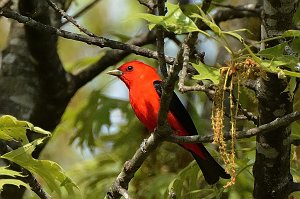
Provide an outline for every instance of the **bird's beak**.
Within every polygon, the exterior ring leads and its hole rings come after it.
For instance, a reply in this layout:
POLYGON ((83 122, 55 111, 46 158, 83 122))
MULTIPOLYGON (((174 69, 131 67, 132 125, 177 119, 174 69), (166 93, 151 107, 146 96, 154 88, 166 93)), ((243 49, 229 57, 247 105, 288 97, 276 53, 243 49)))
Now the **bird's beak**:
POLYGON ((108 70, 107 74, 115 76, 119 76, 118 77, 122 75, 123 73, 123 72, 117 69, 109 71, 108 70))

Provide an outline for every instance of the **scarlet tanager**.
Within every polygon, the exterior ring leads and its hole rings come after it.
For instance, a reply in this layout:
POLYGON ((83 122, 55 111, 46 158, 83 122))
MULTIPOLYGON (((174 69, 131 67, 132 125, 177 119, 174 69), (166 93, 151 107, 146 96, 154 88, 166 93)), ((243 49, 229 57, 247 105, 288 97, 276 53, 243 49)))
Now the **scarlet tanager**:
MULTIPOLYGON (((109 74, 119 77, 126 85, 129 90, 129 97, 131 105, 135 113, 138 118, 150 132, 153 132, 157 125, 158 115, 160 104, 160 99, 162 91, 161 82, 162 82, 155 68, 138 61, 132 61, 121 65, 118 69, 107 72, 109 74)), ((204 177, 208 184, 215 184, 219 179, 219 177, 227 179, 231 176, 226 173, 222 167, 217 163, 202 144, 182 143, 181 146, 190 152, 196 161, 203 173, 204 177)), ((169 112, 167 116, 167 121, 176 134, 180 136, 198 135, 196 128, 190 116, 181 102, 174 92, 170 103, 169 112)))

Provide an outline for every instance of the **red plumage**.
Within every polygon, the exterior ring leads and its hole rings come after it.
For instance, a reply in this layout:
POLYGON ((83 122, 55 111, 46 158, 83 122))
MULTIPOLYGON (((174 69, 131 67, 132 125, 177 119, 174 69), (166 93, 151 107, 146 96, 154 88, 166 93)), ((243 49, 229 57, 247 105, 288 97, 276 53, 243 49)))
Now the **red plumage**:
MULTIPOLYGON (((131 105, 137 117, 145 126, 150 132, 153 132, 157 125, 158 115, 160 104, 160 95, 157 89, 154 85, 154 83, 162 81, 154 68, 139 61, 132 61, 124 64, 117 69, 107 73, 117 76, 125 83, 129 90, 129 97, 131 105)), ((219 177, 226 178, 231 177, 224 170, 212 157, 201 143, 197 144, 185 143, 180 145, 189 151, 190 151, 201 169, 206 180, 209 184, 213 184, 218 181, 219 177)), ((170 105, 170 111, 167 117, 167 121, 176 134, 180 136, 193 135, 197 134, 196 129, 189 115, 174 92, 173 101, 170 105)))

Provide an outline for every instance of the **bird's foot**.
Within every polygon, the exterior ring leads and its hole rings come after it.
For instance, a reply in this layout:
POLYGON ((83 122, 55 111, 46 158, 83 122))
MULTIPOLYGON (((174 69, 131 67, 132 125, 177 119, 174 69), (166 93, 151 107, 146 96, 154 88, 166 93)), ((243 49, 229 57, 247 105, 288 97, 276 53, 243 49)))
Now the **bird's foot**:
POLYGON ((147 143, 147 139, 144 139, 140 146, 141 151, 144 153, 146 153, 147 152, 145 148, 147 143))

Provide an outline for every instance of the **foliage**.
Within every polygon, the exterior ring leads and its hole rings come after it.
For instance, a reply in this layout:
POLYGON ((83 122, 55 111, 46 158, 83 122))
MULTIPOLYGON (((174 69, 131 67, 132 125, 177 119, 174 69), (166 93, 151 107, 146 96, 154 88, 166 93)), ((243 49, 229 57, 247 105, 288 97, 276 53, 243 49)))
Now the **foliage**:
POLYGON ((153 29, 156 25, 160 25, 164 27, 167 30, 174 33, 179 34, 187 33, 189 32, 200 31, 195 24, 190 18, 183 14, 181 10, 178 5, 170 4, 172 3, 167 2, 166 5, 168 13, 164 16, 158 16, 150 14, 142 13, 138 14, 136 17, 142 18, 150 22, 149 27, 149 29, 153 29))
MULTIPOLYGON (((12 141, 19 142, 21 146, 16 149, 6 153, 0 157, 5 159, 17 164, 26 169, 34 174, 39 176, 44 179, 51 191, 55 191, 59 196, 61 193, 61 189, 64 188, 68 191, 69 194, 74 194, 73 188, 76 186, 69 177, 67 177, 61 167, 57 163, 47 160, 40 160, 34 159, 31 155, 36 146, 42 143, 47 137, 51 136, 51 133, 33 125, 31 123, 24 121, 20 121, 13 117, 8 115, 0 116, 0 139, 8 141, 12 141), (41 134, 45 136, 45 137, 37 139, 29 143, 26 134, 27 130, 41 134)), ((1 190, 4 184, 10 184, 18 186, 24 186, 30 189, 30 187, 20 179, 16 178, 17 179, 1 179, 1 190)), ((14 178, 17 177, 25 177, 23 173, 16 172, 6 167, 0 167, 1 175, 9 176, 14 178)))

